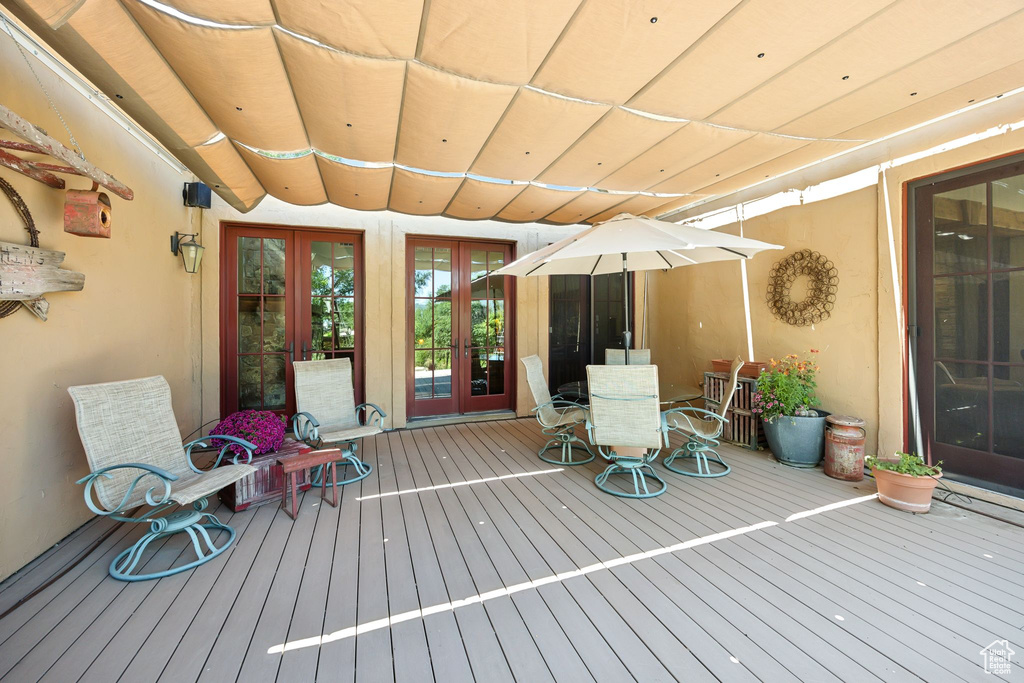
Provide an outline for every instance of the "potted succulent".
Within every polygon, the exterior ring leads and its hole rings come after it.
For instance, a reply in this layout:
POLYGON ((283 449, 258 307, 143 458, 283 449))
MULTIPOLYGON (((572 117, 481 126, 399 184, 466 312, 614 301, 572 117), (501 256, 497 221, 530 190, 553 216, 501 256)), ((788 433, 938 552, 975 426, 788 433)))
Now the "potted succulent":
MULTIPOLYGON (((816 397, 816 373, 820 368, 812 358, 801 359, 795 354, 790 354, 781 360, 770 359, 768 367, 762 369, 757 381, 757 389, 752 398, 752 412, 761 417, 770 449, 778 461, 789 466, 808 468, 816 467, 822 460, 824 451, 825 419, 830 413, 813 407, 819 403, 816 397)), ((811 349, 810 354, 818 354, 817 349, 811 349)))
POLYGON ((941 461, 933 465, 927 465, 919 455, 896 451, 894 458, 881 459, 876 456, 869 456, 865 461, 876 481, 879 499, 885 504, 898 509, 918 513, 927 513, 930 508, 933 492, 941 475, 941 461))

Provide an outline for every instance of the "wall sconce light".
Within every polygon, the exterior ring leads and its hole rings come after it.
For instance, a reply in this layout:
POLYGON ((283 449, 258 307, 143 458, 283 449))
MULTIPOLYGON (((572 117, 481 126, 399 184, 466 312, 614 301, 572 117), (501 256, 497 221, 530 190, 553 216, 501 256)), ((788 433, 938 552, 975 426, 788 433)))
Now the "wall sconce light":
POLYGON ((184 234, 175 232, 171 239, 171 248, 172 254, 177 255, 180 253, 186 272, 194 274, 198 271, 202 258, 204 247, 195 241, 196 234, 184 234))

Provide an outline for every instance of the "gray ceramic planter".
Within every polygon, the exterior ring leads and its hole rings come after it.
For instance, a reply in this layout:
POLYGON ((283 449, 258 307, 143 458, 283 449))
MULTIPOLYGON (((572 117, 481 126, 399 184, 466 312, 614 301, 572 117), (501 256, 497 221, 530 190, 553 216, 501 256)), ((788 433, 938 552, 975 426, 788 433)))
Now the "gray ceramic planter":
POLYGON ((825 427, 825 418, 831 413, 815 408, 818 417, 779 417, 773 423, 763 422, 764 431, 770 448, 776 459, 783 464, 795 467, 808 468, 816 467, 821 461, 824 453, 825 427))

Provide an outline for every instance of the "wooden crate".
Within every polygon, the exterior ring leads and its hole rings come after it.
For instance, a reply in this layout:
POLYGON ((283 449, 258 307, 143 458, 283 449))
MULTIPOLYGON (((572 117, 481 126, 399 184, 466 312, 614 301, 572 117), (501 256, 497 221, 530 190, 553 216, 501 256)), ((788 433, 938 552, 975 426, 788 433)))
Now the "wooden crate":
MULTIPOLYGON (((239 512, 250 507, 270 503, 280 503, 285 480, 281 467, 276 461, 282 456, 295 454, 308 446, 287 437, 278 451, 253 456, 250 464, 257 469, 255 473, 224 488, 218 493, 221 499, 233 512, 239 512)), ((308 480, 305 472, 296 473, 299 491, 305 491, 312 487, 308 480)))
MULTIPOLYGON (((756 380, 752 378, 739 377, 735 393, 730 407, 725 414, 729 422, 724 427, 723 440, 748 449, 757 450, 766 447, 767 442, 760 419, 751 413, 752 397, 756 390, 756 380)), ((725 373, 704 372, 704 399, 705 409, 717 412, 729 380, 729 375, 725 373)))

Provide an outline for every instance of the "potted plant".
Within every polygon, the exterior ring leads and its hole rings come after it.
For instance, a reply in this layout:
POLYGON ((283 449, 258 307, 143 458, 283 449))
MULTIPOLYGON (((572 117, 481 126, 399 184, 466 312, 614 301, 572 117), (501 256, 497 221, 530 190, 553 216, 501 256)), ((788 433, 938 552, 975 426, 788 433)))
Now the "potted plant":
MULTIPOLYGON (((830 413, 813 407, 819 403, 815 395, 816 385, 816 373, 820 367, 810 358, 801 359, 795 354, 790 354, 781 360, 770 359, 768 367, 763 368, 757 382, 757 390, 752 399, 751 412, 761 417, 770 449, 778 461, 789 466, 808 468, 816 467, 822 460, 824 451, 825 419, 830 413)), ((810 354, 818 354, 817 349, 811 349, 810 354)))
POLYGON ((918 513, 927 513, 930 508, 933 492, 941 475, 941 461, 933 465, 928 465, 918 455, 897 451, 892 459, 870 456, 865 460, 876 481, 879 499, 885 504, 898 509, 918 513))
MULTIPOLYGON (((232 414, 217 424, 211 431, 209 435, 215 447, 222 447, 225 442, 216 440, 218 434, 240 438, 257 446, 252 455, 257 455, 275 451, 281 447, 286 433, 286 427, 282 417, 271 411, 243 410, 232 414)), ((240 454, 244 449, 236 444, 229 447, 232 451, 240 454)))

